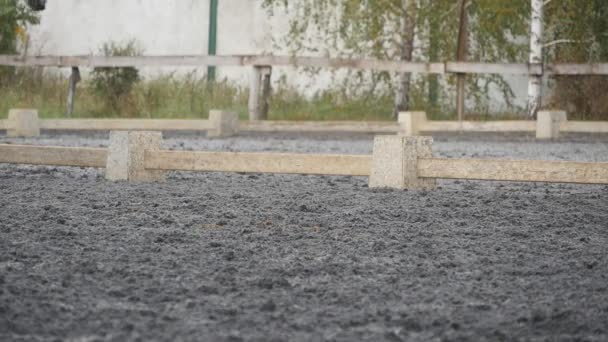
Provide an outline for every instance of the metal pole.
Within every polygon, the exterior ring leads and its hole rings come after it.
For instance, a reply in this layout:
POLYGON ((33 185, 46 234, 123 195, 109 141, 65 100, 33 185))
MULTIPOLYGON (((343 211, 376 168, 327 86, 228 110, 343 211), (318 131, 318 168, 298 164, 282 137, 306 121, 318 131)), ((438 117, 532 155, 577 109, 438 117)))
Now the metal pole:
MULTIPOLYGON (((217 49, 217 32, 218 10, 218 0, 210 0, 209 28, 208 51, 208 55, 212 56, 216 55, 217 49)), ((209 82, 215 81, 216 75, 216 66, 208 66, 207 76, 209 82)))

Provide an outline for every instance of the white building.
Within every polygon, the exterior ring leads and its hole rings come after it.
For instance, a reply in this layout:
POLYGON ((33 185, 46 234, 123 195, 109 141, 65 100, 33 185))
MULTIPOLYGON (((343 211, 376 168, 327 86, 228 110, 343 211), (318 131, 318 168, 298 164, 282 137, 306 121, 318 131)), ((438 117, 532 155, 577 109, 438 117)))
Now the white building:
MULTIPOLYGON (((77 55, 96 54, 103 43, 111 41, 124 42, 135 39, 146 55, 182 55, 207 54, 208 49, 210 0, 48 0, 46 10, 41 12, 41 24, 30 29, 31 35, 29 54, 44 55, 77 55)), ((272 53, 276 55, 287 53, 273 49, 273 39, 280 39, 287 29, 288 17, 281 14, 270 17, 261 6, 263 0, 219 0, 218 16, 217 55, 272 53)), ((310 93, 330 86, 332 78, 330 73, 323 73, 315 77, 313 86, 309 76, 288 67, 274 70, 275 75, 284 73, 288 82, 310 93)), ((250 69, 240 67, 220 67, 217 76, 247 85, 250 69)), ((526 106, 526 77, 508 77, 516 96, 515 105, 526 106)), ((497 109, 504 106, 502 95, 495 91, 492 95, 497 109)), ((146 69, 143 73, 148 75, 160 69, 146 69)), ((207 71, 201 67, 200 72, 207 71)))

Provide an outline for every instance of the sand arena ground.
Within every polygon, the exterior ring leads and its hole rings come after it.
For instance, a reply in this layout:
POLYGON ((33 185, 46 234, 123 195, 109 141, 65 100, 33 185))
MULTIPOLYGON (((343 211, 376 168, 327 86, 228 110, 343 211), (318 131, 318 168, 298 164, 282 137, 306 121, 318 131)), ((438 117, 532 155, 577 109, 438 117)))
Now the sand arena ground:
MULTIPOLYGON (((367 178, 350 177, 172 172, 163 184, 110 183, 104 180, 102 170, 70 168, 0 165, 0 341, 78 341, 161 340, 274 341, 289 340, 464 341, 487 340, 608 341, 608 186, 457 181, 440 181, 437 191, 423 192, 367 189, 367 178)), ((538 143, 528 136, 480 135, 447 135, 437 137, 433 152, 438 156, 459 157, 608 161, 608 135, 569 136, 556 142, 538 143)), ((240 151, 279 151, 369 154, 372 148, 371 135, 255 135, 209 140, 198 134, 166 134, 165 148, 178 149, 240 151)), ((107 146, 107 134, 47 134, 35 139, 13 139, 0 135, 0 142, 77 146, 107 146)))

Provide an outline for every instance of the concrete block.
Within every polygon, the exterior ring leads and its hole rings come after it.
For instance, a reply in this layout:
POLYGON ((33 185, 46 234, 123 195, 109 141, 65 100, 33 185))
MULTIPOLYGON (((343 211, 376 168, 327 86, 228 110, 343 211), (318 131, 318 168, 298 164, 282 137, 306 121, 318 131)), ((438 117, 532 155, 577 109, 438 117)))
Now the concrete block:
POLYGON ((40 135, 40 123, 37 110, 33 109, 11 109, 8 116, 9 126, 7 130, 7 136, 12 137, 36 137, 40 135))
POLYGON ((416 111, 418 112, 400 112, 398 117, 399 129, 399 134, 406 136, 414 136, 419 135, 421 127, 426 123, 427 119, 426 112, 416 111))
POLYGON ((560 126, 561 122, 567 121, 567 117, 566 112, 562 111, 540 111, 537 113, 536 132, 536 139, 554 139, 559 137, 560 131, 560 126))
POLYGON ((146 170, 144 166, 144 155, 145 151, 157 151, 161 149, 162 133, 158 132, 148 132, 142 131, 138 132, 130 131, 112 131, 110 134, 110 148, 109 146, 106 168, 106 179, 112 181, 156 182, 165 180, 166 171, 152 170, 146 170))
POLYGON ((418 177, 418 158, 432 158, 432 137, 409 137, 398 135, 391 136, 377 136, 374 141, 374 146, 372 160, 372 169, 369 181, 369 188, 388 188, 418 190, 427 190, 436 188, 436 180, 432 178, 422 178, 418 177))
POLYGON ((239 124, 238 115, 236 112, 232 112, 216 110, 211 110, 209 114, 209 120, 212 128, 208 131, 207 136, 210 137, 229 137, 238 134, 239 130, 239 124))

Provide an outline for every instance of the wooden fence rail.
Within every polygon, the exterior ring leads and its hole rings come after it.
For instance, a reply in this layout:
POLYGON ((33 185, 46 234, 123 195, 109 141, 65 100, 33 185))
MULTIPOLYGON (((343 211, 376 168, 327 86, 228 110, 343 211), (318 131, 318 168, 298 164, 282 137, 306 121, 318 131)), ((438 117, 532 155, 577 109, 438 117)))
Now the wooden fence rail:
POLYGON ((477 159, 418 159, 418 177, 427 178, 480 180, 509 181, 574 183, 589 184, 608 184, 608 163, 595 163, 527 160, 499 160, 477 159))
POLYGON ((160 150, 162 137, 160 132, 113 132, 110 136, 110 148, 59 147, 22 145, 0 145, 0 163, 106 168, 106 177, 110 180, 145 181, 161 181, 165 179, 165 172, 172 170, 195 171, 264 173, 281 173, 327 175, 369 176, 370 187, 390 187, 402 189, 434 189, 436 179, 452 179, 593 184, 608 184, 608 162, 597 162, 476 159, 432 158, 432 137, 408 137, 396 135, 375 137, 373 155, 341 155, 323 154, 180 151, 160 150))
POLYGON ((435 63, 394 61, 371 59, 355 59, 316 57, 259 55, 242 55, 220 56, 194 55, 172 56, 137 56, 133 57, 111 56, 34 56, 0 55, 0 65, 17 66, 67 67, 81 67, 85 68, 102 67, 149 67, 172 66, 197 67, 204 66, 278 66, 330 68, 344 68, 348 69, 435 74, 446 74, 450 73, 469 74, 567 75, 608 75, 608 63, 586 64, 549 64, 544 66, 540 64, 518 63, 443 62, 435 63))
POLYGON ((366 155, 340 155, 318 154, 270 153, 217 152, 164 151, 146 151, 144 161, 145 169, 160 170, 173 170, 196 171, 266 173, 330 175, 369 176, 371 171, 371 157, 366 155))
POLYGON ((22 145, 2 144, 0 147, 0 163, 25 164, 39 165, 62 166, 87 167, 102 168, 106 168, 107 149, 101 148, 67 147, 22 145))

